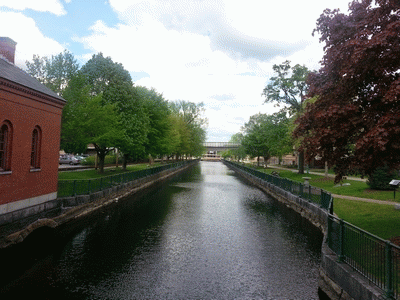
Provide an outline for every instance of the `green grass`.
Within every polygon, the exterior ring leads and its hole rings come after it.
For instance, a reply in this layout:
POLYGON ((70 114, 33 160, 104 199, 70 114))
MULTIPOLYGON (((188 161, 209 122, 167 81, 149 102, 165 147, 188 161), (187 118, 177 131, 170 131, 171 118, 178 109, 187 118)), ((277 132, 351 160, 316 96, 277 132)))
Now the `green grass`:
POLYGON ((340 218, 360 228, 384 239, 389 239, 400 235, 400 210, 396 210, 393 205, 383 205, 375 203, 371 203, 365 202, 348 200, 339 198, 334 198, 334 211, 338 216, 340 218))
MULTIPOLYGON (((69 171, 58 172, 58 180, 76 180, 91 179, 109 176, 127 172, 137 171, 149 168, 147 163, 142 164, 128 165, 126 171, 122 170, 122 168, 120 165, 118 168, 112 167, 114 168, 105 168, 103 174, 98 173, 98 170, 92 169, 87 170, 69 171)), ((155 163, 150 167, 156 167, 162 165, 159 163, 155 163)))
MULTIPOLYGON (((334 201, 334 212, 340 218, 350 223, 383 239, 389 239, 393 237, 400 236, 400 210, 396 210, 393 205, 389 205, 344 199, 335 196, 334 201)), ((281 177, 285 177, 295 181, 304 182, 303 177, 311 177, 310 185, 321 188, 333 194, 340 195, 345 195, 370 199, 400 202, 400 190, 396 194, 396 200, 393 199, 393 191, 385 191, 371 190, 365 182, 350 180, 344 180, 343 183, 350 183, 350 186, 337 186, 334 182, 333 178, 326 178, 322 176, 310 174, 300 174, 296 173, 291 170, 280 170, 269 168, 263 170, 267 173, 271 173, 276 170, 281 177)))
POLYGON ((386 191, 374 190, 370 189, 366 182, 345 179, 342 183, 350 183, 350 185, 341 185, 334 184, 334 180, 331 176, 327 178, 323 176, 311 174, 299 174, 290 170, 279 170, 271 168, 266 169, 262 169, 269 174, 276 170, 281 177, 289 178, 294 181, 304 182, 303 177, 309 177, 311 178, 309 182, 312 186, 321 188, 327 191, 332 194, 343 195, 365 198, 370 199, 400 202, 400 191, 396 194, 396 198, 394 201, 393 191, 386 191))

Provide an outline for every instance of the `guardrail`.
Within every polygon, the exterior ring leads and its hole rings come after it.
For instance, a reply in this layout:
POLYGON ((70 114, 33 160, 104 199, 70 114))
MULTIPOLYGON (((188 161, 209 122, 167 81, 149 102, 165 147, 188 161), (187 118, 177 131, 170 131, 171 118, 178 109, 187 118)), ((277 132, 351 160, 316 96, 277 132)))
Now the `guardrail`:
POLYGON ((267 174, 250 167, 237 163, 229 161, 223 161, 227 164, 244 171, 256 177, 266 181, 302 198, 309 200, 320 205, 320 207, 328 211, 328 223, 327 237, 326 241, 330 249, 338 256, 339 262, 343 262, 349 265, 372 283, 384 291, 386 299, 400 299, 400 247, 393 244, 340 219, 333 215, 333 198, 328 192, 287 179, 267 174))
POLYGON ((328 221, 327 242, 330 249, 336 253, 340 262, 345 262, 365 277, 371 282, 380 288, 385 291, 385 296, 389 299, 397 299, 400 295, 400 247, 393 244, 355 226, 338 218, 331 214, 328 214, 328 221))
POLYGON ((306 185, 303 183, 293 181, 289 179, 268 174, 247 166, 237 163, 225 160, 224 162, 232 166, 242 170, 260 179, 268 182, 282 189, 318 205, 322 208, 326 210, 333 209, 333 199, 331 194, 319 188, 313 187, 310 185, 306 185))
POLYGON ((80 195, 88 195, 97 192, 132 181, 159 173, 163 171, 171 169, 178 168, 193 162, 193 160, 188 161, 184 161, 151 168, 135 171, 112 175, 104 177, 92 179, 74 180, 58 180, 58 197, 68 197, 80 195))

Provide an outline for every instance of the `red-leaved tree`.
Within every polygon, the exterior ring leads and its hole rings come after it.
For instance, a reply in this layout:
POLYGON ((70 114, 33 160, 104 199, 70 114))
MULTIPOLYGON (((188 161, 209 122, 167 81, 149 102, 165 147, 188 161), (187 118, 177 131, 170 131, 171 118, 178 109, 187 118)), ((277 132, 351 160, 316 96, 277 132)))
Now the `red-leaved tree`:
POLYGON ((400 0, 354 0, 349 6, 349 14, 344 14, 337 10, 326 9, 317 21, 317 26, 314 32, 320 33, 320 41, 325 43, 321 70, 309 75, 308 82, 310 86, 308 97, 317 97, 316 101, 307 106, 304 113, 298 120, 298 125, 294 133, 295 137, 302 137, 302 145, 309 157, 322 156, 331 166, 336 165, 336 182, 340 181, 343 176, 356 172, 369 176, 378 168, 385 165, 394 168, 400 167, 400 0))

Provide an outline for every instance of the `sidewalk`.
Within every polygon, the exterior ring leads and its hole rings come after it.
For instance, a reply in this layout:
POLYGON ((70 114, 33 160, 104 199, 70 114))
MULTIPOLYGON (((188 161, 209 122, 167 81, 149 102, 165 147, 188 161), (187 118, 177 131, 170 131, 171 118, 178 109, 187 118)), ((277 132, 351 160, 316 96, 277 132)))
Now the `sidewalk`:
MULTIPOLYGON (((372 203, 382 204, 387 205, 391 205, 395 206, 396 205, 400 205, 398 202, 396 202, 381 200, 372 199, 357 197, 342 195, 335 194, 331 194, 333 198, 338 198, 355 201, 362 201, 372 203)), ((278 166, 272 165, 267 165, 267 167, 277 169, 295 172, 299 170, 295 170, 278 166)), ((347 179, 350 180, 361 181, 365 182, 368 180, 356 177, 351 177, 347 176, 347 179)), ((306 173, 303 175, 310 174, 322 176, 325 176, 325 174, 321 172, 308 172, 310 173, 306 173)), ((328 174, 328 177, 330 177, 334 178, 336 176, 332 174, 328 174)))

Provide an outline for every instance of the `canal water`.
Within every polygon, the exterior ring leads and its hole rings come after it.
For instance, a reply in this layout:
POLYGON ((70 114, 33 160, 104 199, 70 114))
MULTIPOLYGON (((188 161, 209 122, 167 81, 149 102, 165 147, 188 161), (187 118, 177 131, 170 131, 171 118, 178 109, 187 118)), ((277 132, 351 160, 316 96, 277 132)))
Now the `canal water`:
POLYGON ((0 299, 19 299, 19 294, 44 299, 305 299, 318 299, 317 285, 322 237, 321 233, 298 216, 256 188, 246 183, 220 162, 203 162, 168 182, 135 196, 82 226, 44 257, 38 258, 16 278, 0 287, 0 299))

